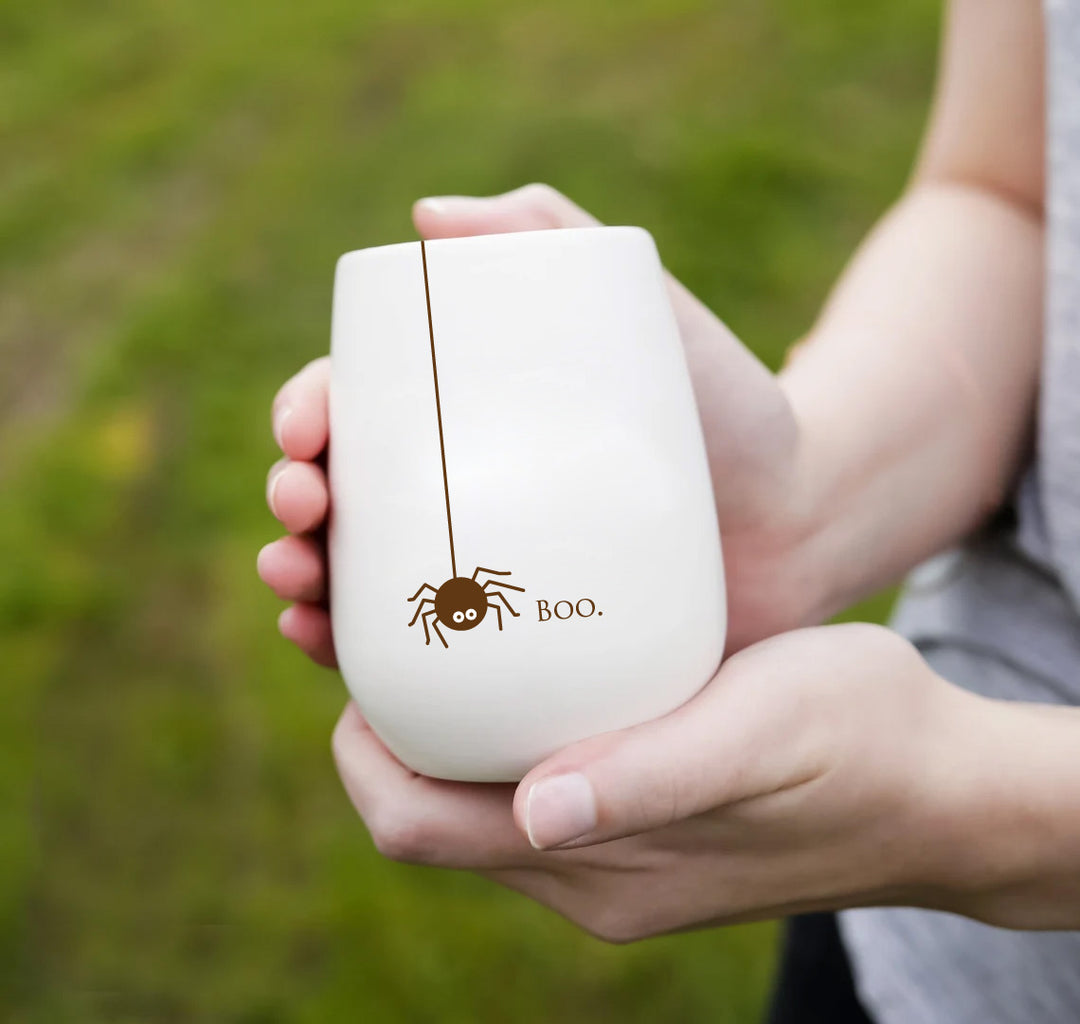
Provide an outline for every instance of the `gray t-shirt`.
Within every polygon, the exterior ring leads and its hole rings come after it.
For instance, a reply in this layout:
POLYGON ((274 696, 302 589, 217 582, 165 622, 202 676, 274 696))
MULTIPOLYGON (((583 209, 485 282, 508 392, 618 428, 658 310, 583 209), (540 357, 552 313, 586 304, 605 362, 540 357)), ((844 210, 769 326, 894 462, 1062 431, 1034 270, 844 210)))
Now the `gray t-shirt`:
MULTIPOLYGON (((894 619, 895 627, 914 641, 937 672, 958 684, 996 698, 1080 705, 1080 0, 1047 0, 1048 93, 1047 318, 1036 452, 1007 514, 962 550, 938 558, 914 574, 894 619)), ((878 1024, 1058 1024, 1080 1021, 1080 932, 1025 933, 997 929, 953 915, 906 908, 872 908, 844 912, 839 919, 861 999, 878 1024)))

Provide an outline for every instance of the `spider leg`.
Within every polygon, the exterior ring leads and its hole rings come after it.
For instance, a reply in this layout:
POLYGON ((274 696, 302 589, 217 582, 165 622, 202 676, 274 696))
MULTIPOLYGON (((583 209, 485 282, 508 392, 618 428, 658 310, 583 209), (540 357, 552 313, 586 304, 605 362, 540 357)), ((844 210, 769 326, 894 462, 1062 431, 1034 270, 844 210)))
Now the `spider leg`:
MULTIPOLYGON (((485 586, 485 592, 489 598, 500 598, 504 604, 513 616, 517 617, 520 615, 512 607, 504 594, 497 590, 487 591, 485 586)), ((489 599, 489 606, 494 606, 491 601, 489 599)))
POLYGON ((430 590, 437 593, 437 589, 425 582, 417 591, 413 596, 407 599, 409 602, 416 600, 425 589, 430 590))
MULTIPOLYGON (((491 575, 510 575, 511 571, 503 571, 493 570, 482 567, 477 567, 471 578, 475 581, 478 574, 483 573, 491 575)), ((491 584, 516 590, 523 593, 525 589, 511 584, 493 580, 485 581, 484 588, 491 584)))
POLYGON ((498 628, 501 632, 503 628, 502 621, 501 608, 493 602, 489 601, 487 607, 494 609, 497 615, 498 628))
POLYGON ((516 590, 518 593, 525 594, 525 587, 514 587, 514 583, 503 583, 502 580, 487 580, 481 589, 485 591, 490 587, 495 587, 497 588, 504 587, 508 590, 516 590))
MULTIPOLYGON (((430 645, 429 616, 436 616, 435 608, 431 608, 423 613, 422 620, 425 631, 425 645, 430 645)), ((438 626, 438 619, 436 617, 431 619, 431 624, 444 647, 449 647, 438 626)))
MULTIPOLYGON (((442 643, 444 648, 448 648, 448 644, 444 636, 439 628, 439 621, 436 614, 431 620, 431 624, 437 636, 442 643)), ((435 614, 435 609, 431 608, 427 614, 435 614)), ((424 621, 427 626, 427 620, 425 617, 424 621)))
POLYGON ((410 626, 414 625, 421 613, 425 604, 433 604, 433 598, 423 598, 416 607, 416 612, 408 624, 410 626))

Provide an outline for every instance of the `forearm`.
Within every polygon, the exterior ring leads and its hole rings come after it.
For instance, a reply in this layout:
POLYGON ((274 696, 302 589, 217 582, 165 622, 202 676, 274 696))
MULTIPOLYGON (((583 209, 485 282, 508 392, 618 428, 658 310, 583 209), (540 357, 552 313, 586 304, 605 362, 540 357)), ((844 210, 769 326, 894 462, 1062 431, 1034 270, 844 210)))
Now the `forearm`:
POLYGON ((948 795, 942 805, 948 819, 941 826, 950 830, 957 876, 951 880, 952 898, 945 898, 943 907, 1004 927, 1027 929, 1080 929, 1080 709, 976 699, 954 755, 943 760, 937 791, 948 795))
POLYGON ((799 492, 812 528, 809 557, 827 583, 818 601, 824 616, 899 577, 913 565, 974 530, 1006 496, 1029 443, 1041 343, 1042 221, 1034 214, 996 194, 973 187, 929 182, 915 186, 869 237, 842 278, 809 337, 780 376, 800 426, 799 492))

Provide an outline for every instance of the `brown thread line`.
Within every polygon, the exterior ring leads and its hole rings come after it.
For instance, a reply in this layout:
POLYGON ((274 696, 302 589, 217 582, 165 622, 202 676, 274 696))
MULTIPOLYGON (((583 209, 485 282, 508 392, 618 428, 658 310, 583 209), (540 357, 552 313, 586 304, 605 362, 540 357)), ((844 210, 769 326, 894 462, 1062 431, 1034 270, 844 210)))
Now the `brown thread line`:
POLYGON ((442 468, 452 571, 452 578, 457 578, 451 516, 446 457, 438 377, 435 345, 425 241, 420 240, 429 332, 435 398, 442 468))

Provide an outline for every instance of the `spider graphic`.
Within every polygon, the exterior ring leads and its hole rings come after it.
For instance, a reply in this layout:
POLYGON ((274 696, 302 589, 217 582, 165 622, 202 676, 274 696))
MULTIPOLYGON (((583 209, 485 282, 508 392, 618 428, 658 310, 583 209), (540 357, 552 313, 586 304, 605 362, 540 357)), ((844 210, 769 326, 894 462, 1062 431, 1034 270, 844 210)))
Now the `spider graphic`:
POLYGON ((502 630, 502 608, 494 599, 499 599, 512 616, 519 616, 499 588, 524 592, 524 588, 493 579, 480 583, 476 578, 481 574, 492 576, 507 576, 510 572, 477 567, 470 578, 454 576, 437 588, 427 583, 423 584, 408 601, 416 601, 425 590, 431 591, 434 596, 421 599, 408 626, 412 626, 419 620, 423 623, 426 646, 431 644, 430 626, 446 649, 449 645, 440 628, 440 624, 457 631, 469 630, 477 626, 485 617, 488 608, 493 608, 497 615, 498 629, 502 630), (425 610, 424 605, 432 605, 425 610))
POLYGON ((451 578, 437 588, 425 582, 408 601, 414 602, 420 599, 415 612, 408 625, 413 627, 419 619, 424 627, 425 645, 430 645, 432 627, 445 649, 449 646, 439 625, 458 631, 470 630, 482 622, 489 607, 496 611, 499 631, 503 630, 502 605, 514 618, 519 616, 500 588, 524 592, 524 588, 494 579, 479 582, 477 578, 481 573, 490 576, 510 576, 510 572, 477 567, 470 578, 458 576, 452 524, 450 490, 441 402, 440 397, 434 323, 432 313, 426 246, 423 239, 420 244, 432 368, 432 382, 440 452, 451 570, 451 578), (434 595, 419 599, 425 590, 434 595))

